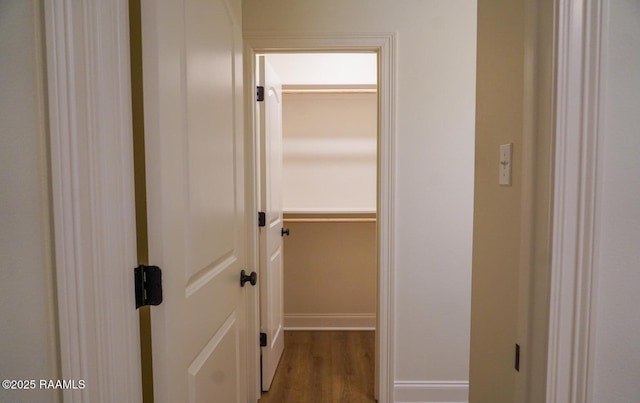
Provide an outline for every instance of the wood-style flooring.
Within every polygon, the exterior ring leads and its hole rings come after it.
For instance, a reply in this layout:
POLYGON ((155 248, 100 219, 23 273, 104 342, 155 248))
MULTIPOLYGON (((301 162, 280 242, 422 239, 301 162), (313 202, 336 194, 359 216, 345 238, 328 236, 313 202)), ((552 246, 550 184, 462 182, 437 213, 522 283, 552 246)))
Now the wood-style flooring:
POLYGON ((269 392, 263 392, 259 403, 374 403, 374 331, 286 331, 285 336, 285 346, 283 355, 269 392))

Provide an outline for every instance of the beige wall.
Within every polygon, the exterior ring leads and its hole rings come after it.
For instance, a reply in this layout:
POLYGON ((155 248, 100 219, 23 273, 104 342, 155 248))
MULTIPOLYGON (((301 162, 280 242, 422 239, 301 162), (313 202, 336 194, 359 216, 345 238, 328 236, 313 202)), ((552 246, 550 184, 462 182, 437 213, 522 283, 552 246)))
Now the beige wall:
POLYGON ((244 0, 243 5, 243 24, 245 31, 289 34, 300 33, 309 35, 343 33, 395 33, 397 87, 392 95, 395 101, 395 204, 393 213, 396 225, 394 234, 395 254, 391 269, 395 277, 394 290, 394 367, 396 380, 396 401, 441 401, 447 399, 465 400, 468 375, 473 185, 476 36, 476 0, 409 0, 401 4, 393 0, 330 0, 319 2, 288 0, 244 0))
POLYGON ((523 137, 525 0, 487 0, 478 2, 478 35, 475 185, 471 328, 470 377, 470 403, 490 403, 512 402, 515 395, 514 345, 517 339, 518 279, 520 256, 523 137), (499 144, 513 143, 512 187, 498 186, 499 144))
POLYGON ((377 93, 348 94, 326 93, 284 94, 283 99, 283 205, 285 211, 324 211, 333 210, 356 211, 376 211, 377 166, 377 93))
MULTIPOLYGON (((324 214, 285 214, 285 226, 291 229, 291 235, 285 238, 284 250, 284 299, 285 327, 290 328, 374 328, 375 324, 377 290, 376 239, 375 211, 376 207, 377 165, 377 93, 289 93, 285 91, 283 98, 283 203, 285 212, 324 212, 324 214), (317 222, 318 219, 338 219, 368 219, 372 222, 317 222), (336 211, 345 212, 369 211, 369 214, 335 214, 336 211)), ((307 86, 306 90, 318 90, 318 86, 307 86)))
POLYGON ((478 2, 478 59, 477 82, 475 195, 470 372, 470 403, 495 403, 519 401, 544 402, 546 371, 546 350, 548 323, 548 295, 550 206, 551 106, 553 15, 552 1, 535 2, 506 0, 502 1, 487 0, 478 2), (499 144, 514 143, 512 187, 498 186, 498 154, 499 144), (521 346, 520 373, 514 370, 515 343, 521 346))
POLYGON ((285 327, 375 327, 375 322, 377 289, 376 242, 376 230, 375 215, 371 214, 344 215, 326 214, 285 214, 285 225, 292 233, 284 240, 284 295, 285 327), (347 218, 369 218, 371 222, 304 222, 308 219, 347 218))
MULTIPOLYGON (((51 227, 50 196, 45 105, 43 29, 41 1, 0 1, 0 115, 0 359, 0 380, 59 379, 59 363, 57 338, 51 227)), ((56 402, 62 397, 57 390, 10 391, 0 388, 0 401, 56 402)))

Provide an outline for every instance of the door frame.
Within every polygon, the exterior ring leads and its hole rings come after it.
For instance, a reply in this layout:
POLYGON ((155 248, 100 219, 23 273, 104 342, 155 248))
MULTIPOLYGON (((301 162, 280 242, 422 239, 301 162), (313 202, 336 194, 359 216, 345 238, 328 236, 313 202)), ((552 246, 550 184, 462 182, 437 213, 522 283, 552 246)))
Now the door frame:
POLYGON ((61 394, 65 402, 98 401, 142 401, 138 313, 135 307, 133 287, 133 268, 137 265, 136 242, 129 42, 129 0, 108 1, 96 0, 52 0, 43 2, 43 34, 46 51, 46 64, 48 115, 49 154, 56 284, 54 291, 57 308, 58 350, 60 379, 85 380, 86 388, 78 390, 64 390, 61 394))
POLYGON ((548 403, 574 403, 587 402, 591 400, 594 350, 593 352, 597 270, 596 261, 598 249, 597 227, 601 194, 602 125, 604 108, 604 81, 608 11, 608 0, 555 0, 556 15, 555 106, 555 148, 552 244, 548 351, 546 399, 548 403))
MULTIPOLYGON (((258 211, 258 190, 257 159, 259 151, 255 120, 255 87, 256 54, 280 52, 375 52, 378 56, 378 170, 377 219, 378 285, 378 302, 376 344, 376 394, 380 403, 390 403, 394 401, 394 282, 396 221, 395 216, 395 171, 396 107, 396 38, 394 33, 341 34, 324 34, 311 36, 307 34, 263 32, 245 32, 244 40, 245 115, 247 179, 247 211, 258 211)), ((249 388, 249 397, 253 395, 256 401, 260 396, 260 351, 258 343, 249 345, 248 358, 249 388)), ((258 288, 249 298, 248 326, 249 334, 259 335, 259 294, 258 288)), ((249 230, 249 261, 257 268, 259 255, 257 224, 249 230)))

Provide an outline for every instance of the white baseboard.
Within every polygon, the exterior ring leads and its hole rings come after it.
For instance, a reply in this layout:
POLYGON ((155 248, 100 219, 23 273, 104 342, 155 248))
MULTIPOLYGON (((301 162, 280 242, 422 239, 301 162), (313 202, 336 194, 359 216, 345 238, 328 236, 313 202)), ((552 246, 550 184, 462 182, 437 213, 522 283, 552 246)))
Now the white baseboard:
POLYGON ((375 330, 376 326, 376 314, 305 314, 285 314, 284 321, 284 326, 285 330, 375 330))
POLYGON ((468 403, 468 393, 469 385, 468 381, 397 381, 394 383, 395 395, 395 402, 400 403, 468 403))

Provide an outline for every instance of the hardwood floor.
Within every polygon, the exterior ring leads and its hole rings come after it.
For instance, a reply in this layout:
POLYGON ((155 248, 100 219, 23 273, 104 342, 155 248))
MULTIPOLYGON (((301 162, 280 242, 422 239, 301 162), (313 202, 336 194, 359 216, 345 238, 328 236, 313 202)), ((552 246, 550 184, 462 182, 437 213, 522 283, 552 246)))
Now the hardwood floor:
POLYGON ((375 402, 374 395, 374 331, 286 331, 285 336, 285 349, 270 391, 263 393, 259 403, 366 403, 375 402))

